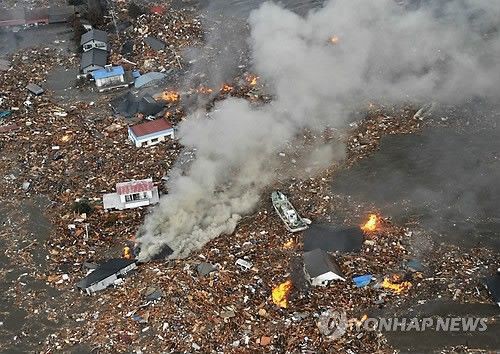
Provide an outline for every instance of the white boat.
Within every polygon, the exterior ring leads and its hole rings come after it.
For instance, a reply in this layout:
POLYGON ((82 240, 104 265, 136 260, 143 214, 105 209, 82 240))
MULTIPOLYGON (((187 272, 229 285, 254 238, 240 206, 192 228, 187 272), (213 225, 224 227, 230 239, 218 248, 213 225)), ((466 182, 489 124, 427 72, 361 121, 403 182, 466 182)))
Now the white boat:
POLYGON ((274 191, 271 195, 272 202, 275 209, 277 213, 281 219, 284 223, 287 229, 291 232, 295 232, 302 231, 308 228, 309 223, 310 225, 310 220, 300 217, 300 216, 284 194, 279 191, 274 191))

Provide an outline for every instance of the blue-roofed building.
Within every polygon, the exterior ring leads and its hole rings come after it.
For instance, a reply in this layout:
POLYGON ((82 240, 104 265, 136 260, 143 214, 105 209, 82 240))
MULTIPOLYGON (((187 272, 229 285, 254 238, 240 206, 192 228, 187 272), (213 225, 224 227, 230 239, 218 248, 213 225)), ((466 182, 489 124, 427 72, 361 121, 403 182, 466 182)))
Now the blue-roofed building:
POLYGON ((110 88, 129 86, 125 79, 125 72, 122 66, 115 66, 107 65, 102 69, 96 70, 90 73, 95 81, 97 88, 98 86, 99 91, 103 91, 110 88))

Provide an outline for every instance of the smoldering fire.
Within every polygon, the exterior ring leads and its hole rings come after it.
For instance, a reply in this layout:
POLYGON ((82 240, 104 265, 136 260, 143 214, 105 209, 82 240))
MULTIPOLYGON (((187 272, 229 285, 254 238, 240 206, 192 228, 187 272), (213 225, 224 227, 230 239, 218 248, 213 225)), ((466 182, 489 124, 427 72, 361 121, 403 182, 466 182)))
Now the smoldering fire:
POLYGON ((392 0, 369 1, 357 0, 329 1, 321 8, 302 17, 273 3, 266 3, 252 13, 249 19, 251 30, 250 40, 254 70, 273 90, 274 101, 266 107, 255 109, 241 99, 229 98, 217 105, 210 119, 205 119, 205 112, 196 112, 180 125, 179 134, 182 144, 196 150, 196 159, 184 174, 177 169, 172 170, 168 186, 169 194, 163 197, 158 207, 147 217, 137 240, 141 246, 140 259, 147 260, 167 244, 174 250, 173 258, 185 256, 216 236, 233 232, 241 216, 251 212, 259 199, 260 192, 275 178, 273 170, 278 150, 304 128, 319 132, 328 126, 343 127, 348 112, 360 102, 381 101, 392 103, 411 100, 422 102, 435 101, 450 103, 458 102, 472 95, 487 97, 498 95, 496 87, 500 77, 500 70, 494 59, 500 55, 499 33, 494 31, 500 12, 497 0, 436 2, 413 10, 406 9, 392 0), (340 38, 334 46, 330 40, 333 33, 340 38))

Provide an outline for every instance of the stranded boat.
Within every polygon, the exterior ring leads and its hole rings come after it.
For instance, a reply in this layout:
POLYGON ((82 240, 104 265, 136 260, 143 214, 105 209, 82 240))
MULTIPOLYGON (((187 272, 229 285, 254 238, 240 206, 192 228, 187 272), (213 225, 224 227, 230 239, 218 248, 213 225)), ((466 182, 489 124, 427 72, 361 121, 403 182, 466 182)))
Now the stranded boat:
POLYGON ((278 214, 288 230, 291 232, 295 232, 302 231, 308 228, 308 224, 310 224, 310 220, 300 217, 293 206, 289 201, 285 195, 279 191, 274 191, 271 195, 272 202, 275 209, 278 214))

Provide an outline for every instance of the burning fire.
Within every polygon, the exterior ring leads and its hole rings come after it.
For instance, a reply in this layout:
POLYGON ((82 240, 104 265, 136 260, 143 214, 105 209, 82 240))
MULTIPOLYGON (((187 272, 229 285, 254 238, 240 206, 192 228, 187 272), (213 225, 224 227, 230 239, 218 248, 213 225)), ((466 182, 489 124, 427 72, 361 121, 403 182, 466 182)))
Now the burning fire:
POLYGON ((228 84, 223 84, 220 90, 220 92, 224 94, 229 93, 232 91, 233 91, 234 87, 228 84))
POLYGON ((132 259, 133 258, 131 248, 127 246, 123 248, 123 251, 122 258, 128 259, 132 259))
POLYGON ((387 278, 385 278, 381 285, 382 285, 383 288, 389 289, 393 291, 398 294, 408 290, 412 287, 412 283, 407 281, 406 281, 399 283, 394 283, 390 280, 387 278))
POLYGON ((330 36, 330 43, 334 44, 338 44, 339 42, 339 37, 335 35, 334 34, 331 38, 330 36))
POLYGON ((255 86, 257 84, 259 77, 255 75, 249 74, 245 77, 245 79, 250 86, 255 86))
POLYGON ((178 92, 174 91, 166 91, 162 93, 161 98, 162 99, 168 102, 175 102, 179 101, 180 97, 180 95, 178 92))
POLYGON ((205 86, 200 86, 197 90, 196 88, 196 92, 202 94, 209 94, 213 93, 213 89, 210 88, 205 86))
POLYGON ((71 135, 67 134, 67 135, 62 136, 60 140, 63 143, 67 142, 71 139, 71 135))
POLYGON ((287 308, 288 306, 288 302, 287 298, 293 284, 292 284, 291 280, 288 280, 284 282, 275 287, 272 291, 272 299, 273 303, 282 308, 287 308))
POLYGON ((368 221, 362 226, 361 227, 362 230, 366 232, 372 232, 376 230, 379 225, 379 219, 377 215, 375 214, 370 214, 369 217, 368 221))
POLYGON ((283 249, 292 249, 294 247, 295 243, 293 239, 294 238, 290 238, 288 241, 283 244, 283 249))

